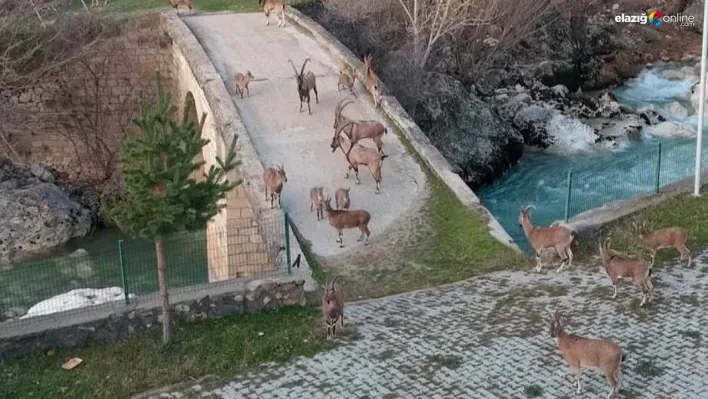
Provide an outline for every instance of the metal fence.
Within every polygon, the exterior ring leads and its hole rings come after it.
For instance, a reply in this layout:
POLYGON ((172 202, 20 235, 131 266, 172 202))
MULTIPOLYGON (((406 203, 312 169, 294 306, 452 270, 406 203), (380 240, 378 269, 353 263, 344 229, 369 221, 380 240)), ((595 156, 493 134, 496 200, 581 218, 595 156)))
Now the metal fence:
MULTIPOLYGON (((115 301, 121 301, 127 304, 134 302, 142 295, 151 294, 158 291, 155 243, 150 241, 126 239, 109 242, 100 249, 80 250, 47 259, 31 260, 15 264, 0 270, 0 323, 5 321, 42 315, 115 301)), ((232 224, 223 228, 211 226, 204 231, 179 233, 164 239, 168 288, 183 288, 210 282, 244 278, 255 278, 290 274, 290 251, 289 222, 287 214, 276 213, 271 217, 263 218, 257 226, 249 221, 247 225, 232 224)))
POLYGON ((594 166, 578 171, 571 170, 567 171, 567 182, 565 192, 565 210, 564 215, 557 215, 559 219, 568 220, 581 212, 600 207, 608 202, 627 199, 643 194, 658 193, 662 187, 693 175, 695 162, 695 145, 691 146, 684 141, 664 143, 659 142, 655 145, 631 157, 622 158, 621 162, 615 162, 605 163, 600 161, 594 166), (589 178, 593 176, 606 176, 602 180, 589 178))

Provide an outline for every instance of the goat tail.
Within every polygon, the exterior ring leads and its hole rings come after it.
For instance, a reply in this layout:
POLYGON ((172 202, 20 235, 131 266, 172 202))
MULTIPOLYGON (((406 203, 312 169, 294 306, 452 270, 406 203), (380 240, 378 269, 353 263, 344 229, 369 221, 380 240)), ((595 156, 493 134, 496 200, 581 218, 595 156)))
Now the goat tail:
POLYGON ((385 154, 381 156, 381 157, 382 162, 385 158, 389 157, 389 156, 385 154))
POLYGON ((621 362, 621 363, 625 362, 627 356, 625 352, 623 351, 622 350, 621 360, 620 358, 621 362))
POLYGON ((387 128, 384 128, 384 134, 387 134, 388 131, 387 128))

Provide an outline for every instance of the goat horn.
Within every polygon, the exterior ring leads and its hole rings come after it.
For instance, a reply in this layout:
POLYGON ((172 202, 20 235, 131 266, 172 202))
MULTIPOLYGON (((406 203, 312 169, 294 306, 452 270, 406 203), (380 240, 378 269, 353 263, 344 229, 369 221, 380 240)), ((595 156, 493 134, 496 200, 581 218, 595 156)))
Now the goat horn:
POLYGON ((308 62, 309 61, 312 59, 308 58, 303 62, 303 64, 300 72, 300 76, 302 76, 304 74, 304 70, 305 66, 308 62))
POLYGON ((288 59, 288 61, 292 66, 293 69, 296 76, 299 76, 297 70, 297 69, 292 61, 293 60, 288 59))
POLYGON ((335 137, 340 136, 343 131, 346 128, 353 125, 358 126, 358 123, 354 121, 351 121, 338 128, 335 134, 335 137))
POLYGON ((341 278, 340 274, 339 276, 338 274, 332 281, 332 285, 334 285, 337 281, 337 280, 341 278))
POLYGON ((344 97, 337 105, 335 111, 335 115, 340 115, 340 109, 342 108, 342 104, 348 100, 345 98, 344 97))
POLYGON ((354 101, 352 100, 346 100, 345 98, 346 102, 339 110, 340 117, 343 111, 346 107, 347 106, 354 103, 354 101))

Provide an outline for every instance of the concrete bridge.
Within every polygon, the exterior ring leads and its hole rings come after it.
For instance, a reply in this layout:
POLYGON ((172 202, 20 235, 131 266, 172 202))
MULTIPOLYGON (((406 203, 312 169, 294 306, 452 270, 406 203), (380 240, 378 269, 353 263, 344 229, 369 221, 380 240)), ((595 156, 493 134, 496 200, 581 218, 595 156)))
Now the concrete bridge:
MULTIPOLYGON (((375 244, 378 236, 393 228, 400 219, 418 211, 427 192, 427 176, 398 138, 396 129, 403 130, 414 148, 431 168, 453 191, 465 205, 480 207, 478 201, 394 99, 384 97, 384 108, 375 109, 370 96, 358 79, 355 88, 358 98, 337 89, 338 74, 344 62, 349 62, 334 45, 323 42, 316 32, 306 32, 291 19, 302 18, 291 14, 287 27, 265 26, 263 14, 221 14, 180 16, 171 13, 163 15, 166 30, 173 41, 174 78, 181 101, 193 101, 196 114, 207 113, 208 117, 202 134, 212 142, 202 153, 208 169, 218 155, 223 155, 233 137, 238 136, 238 152, 243 165, 231 178, 241 178, 245 182, 227 198, 226 208, 212 224, 211 231, 245 231, 236 237, 251 236, 246 247, 240 242, 229 242, 228 235, 220 235, 210 243, 210 281, 250 275, 273 267, 273 258, 283 246, 281 237, 274 239, 262 226, 276 225, 283 216, 282 210, 274 209, 265 201, 262 174, 265 167, 283 163, 288 177, 282 196, 284 209, 317 255, 330 256, 357 249, 362 243, 357 243, 358 230, 345 231, 345 249, 335 243, 337 233, 326 220, 317 221, 314 212, 310 212, 309 191, 311 187, 324 186, 325 196, 333 196, 337 188, 351 188, 352 209, 365 209, 371 213, 371 242, 375 244), (330 146, 333 134, 333 112, 338 102, 346 97, 355 101, 346 111, 352 119, 377 119, 389 129, 384 138, 384 151, 389 156, 384 162, 382 192, 375 195, 375 182, 368 170, 360 168, 361 185, 355 185, 353 177, 346 179, 347 161, 340 151, 333 153, 330 146), (300 66, 307 57, 311 59, 306 68, 316 74, 320 101, 311 100, 312 115, 301 111, 293 71, 288 59, 300 66), (234 90, 234 73, 251 71, 256 79, 250 83, 250 97, 240 98, 234 90)), ((508 245, 511 240, 489 214, 491 231, 508 245)), ((367 140, 361 144, 374 148, 374 143, 367 140)))

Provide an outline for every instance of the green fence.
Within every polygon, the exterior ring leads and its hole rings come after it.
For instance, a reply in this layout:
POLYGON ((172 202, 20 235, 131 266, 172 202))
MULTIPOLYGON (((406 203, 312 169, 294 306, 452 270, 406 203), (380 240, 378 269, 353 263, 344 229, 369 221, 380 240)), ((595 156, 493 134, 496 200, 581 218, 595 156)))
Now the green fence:
POLYGON ((565 211, 563 217, 566 221, 570 218, 584 211, 600 207, 611 201, 630 199, 638 195, 659 192, 662 187, 693 175, 695 162, 695 144, 691 146, 691 141, 681 140, 675 140, 671 142, 661 143, 646 148, 636 155, 629 157, 623 157, 617 160, 610 158, 605 161, 599 161, 595 164, 580 171, 571 170, 567 172, 567 180, 565 192, 565 211), (598 180, 598 176, 604 177, 598 180))
MULTIPOLYGON (((156 257, 154 242, 139 240, 117 240, 108 247, 88 252, 80 249, 70 254, 51 258, 21 262, 0 271, 0 321, 85 307, 94 304, 115 301, 129 303, 142 295, 158 292, 156 257), (64 295, 73 290, 83 290, 64 295), (34 306, 30 315, 26 313, 34 306)), ((164 239, 168 286, 173 289, 207 283, 210 279, 210 265, 220 265, 219 281, 244 277, 249 278, 272 276, 290 273, 290 252, 289 223, 287 213, 285 219, 281 216, 266 218, 256 227, 249 224, 244 226, 233 225, 223 229, 211 228, 205 231, 176 234, 164 239)))

